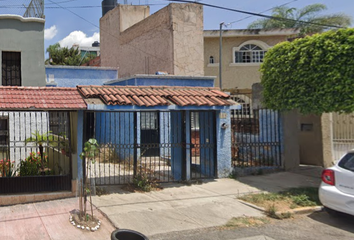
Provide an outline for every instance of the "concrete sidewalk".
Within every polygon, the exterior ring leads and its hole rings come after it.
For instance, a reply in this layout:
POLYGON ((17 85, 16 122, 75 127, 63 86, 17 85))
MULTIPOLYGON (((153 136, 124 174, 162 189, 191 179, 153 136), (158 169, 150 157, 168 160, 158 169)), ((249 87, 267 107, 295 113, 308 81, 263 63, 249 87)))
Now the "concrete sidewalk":
POLYGON ((33 239, 37 240, 46 239, 110 239, 111 232, 116 228, 126 228, 135 230, 147 235, 150 239, 154 239, 154 235, 178 231, 190 230, 223 225, 233 217, 246 216, 262 216, 262 212, 247 206, 237 201, 237 197, 243 194, 262 191, 277 191, 291 187, 308 186, 318 186, 320 182, 319 169, 303 169, 298 172, 283 172, 267 175, 242 177, 237 180, 229 179, 220 179, 204 182, 203 184, 188 186, 180 184, 164 184, 164 190, 147 193, 130 193, 117 188, 113 194, 93 197, 93 202, 97 208, 94 213, 102 222, 101 228, 96 232, 91 232, 80 230, 72 226, 69 221, 69 212, 78 208, 78 199, 74 198, 10 206, 0 207, 0 239, 33 239))
POLYGON ((72 239, 110 239, 111 232, 115 229, 107 219, 98 211, 94 209, 94 215, 100 219, 102 223, 100 229, 96 232, 91 232, 78 229, 71 225, 69 221, 69 212, 78 208, 78 198, 69 198, 67 199, 57 200, 34 203, 13 205, 11 206, 0 207, 0 240, 18 240, 22 239, 35 240, 47 240, 51 239, 55 240, 72 239))
POLYGON ((223 225, 233 217, 246 216, 262 216, 262 212, 238 202, 236 198, 241 195, 254 192, 267 191, 278 191, 293 187, 308 186, 318 187, 320 183, 320 175, 321 169, 317 168, 311 168, 296 172, 283 172, 266 175, 241 177, 237 180, 229 179, 218 179, 211 181, 207 181, 199 185, 186 186, 181 184, 163 184, 163 191, 155 191, 147 193, 131 193, 118 189, 113 194, 94 197, 93 201, 96 207, 104 213, 112 222, 115 227, 132 229, 143 233, 148 236, 169 232, 189 230, 223 225))

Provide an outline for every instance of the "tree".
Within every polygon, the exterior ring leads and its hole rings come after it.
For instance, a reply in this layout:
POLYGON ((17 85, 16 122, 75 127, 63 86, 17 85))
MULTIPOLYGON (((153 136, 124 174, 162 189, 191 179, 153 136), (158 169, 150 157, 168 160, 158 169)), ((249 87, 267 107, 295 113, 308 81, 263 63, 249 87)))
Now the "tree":
POLYGON ((264 88, 263 93, 264 100, 263 101, 266 107, 278 110, 286 110, 297 109, 304 113, 313 113, 318 114, 326 112, 354 112, 354 29, 342 29, 336 31, 332 30, 321 34, 317 34, 289 42, 284 42, 277 45, 268 51, 261 66, 261 82, 264 88))
POLYGON ((47 64, 54 65, 65 65, 78 66, 91 60, 93 58, 90 56, 86 56, 82 57, 80 56, 78 48, 71 47, 70 49, 66 47, 61 47, 59 43, 55 43, 57 44, 51 45, 47 48, 46 52, 49 53, 49 59, 47 59, 45 63, 47 64))
POLYGON ((291 8, 284 6, 280 6, 273 9, 272 13, 272 17, 280 18, 284 19, 284 20, 277 19, 271 18, 260 19, 255 21, 248 26, 249 29, 263 29, 286 28, 300 28, 300 34, 303 35, 323 32, 323 31, 328 29, 330 27, 322 26, 323 25, 329 25, 341 27, 347 27, 351 25, 351 17, 344 14, 322 15, 319 14, 328 8, 323 4, 313 4, 305 7, 301 9, 291 8), (318 24, 322 24, 321 25, 309 24, 304 22, 310 22, 318 24), (285 19, 290 19, 292 20, 285 20, 285 19))

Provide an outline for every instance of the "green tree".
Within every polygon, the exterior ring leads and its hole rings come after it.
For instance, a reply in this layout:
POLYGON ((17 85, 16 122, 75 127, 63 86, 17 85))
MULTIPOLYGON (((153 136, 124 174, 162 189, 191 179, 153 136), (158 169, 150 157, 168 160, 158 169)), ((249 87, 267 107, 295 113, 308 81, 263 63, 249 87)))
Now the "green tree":
POLYGON ((93 58, 90 56, 81 57, 77 48, 71 47, 70 49, 66 47, 61 47, 59 43, 55 43, 57 44, 51 45, 47 48, 46 52, 49 53, 49 59, 46 60, 45 63, 51 65, 63 65, 78 66, 91 60, 93 58))
POLYGON ((326 112, 354 112, 354 29, 341 29, 336 31, 332 30, 321 34, 316 34, 298 39, 292 42, 284 42, 275 46, 266 53, 263 64, 261 66, 261 82, 264 88, 263 93, 263 101, 266 107, 278 110, 286 110, 297 109, 304 113, 311 113, 320 114, 326 112))
POLYGON ((322 4, 312 4, 300 9, 285 7, 287 6, 280 6, 273 9, 272 14, 273 17, 285 19, 284 20, 279 19, 269 18, 259 19, 251 23, 248 27, 250 29, 263 29, 286 28, 299 28, 302 35, 317 33, 323 32, 323 31, 328 29, 328 27, 322 25, 329 25, 341 27, 346 27, 350 26, 352 21, 351 17, 344 14, 320 15, 323 11, 327 9, 326 5, 322 4), (308 24, 303 22, 317 23, 315 24, 308 24), (320 23, 321 25, 315 25, 320 23), (285 20, 286 19, 292 19, 290 20, 285 20))

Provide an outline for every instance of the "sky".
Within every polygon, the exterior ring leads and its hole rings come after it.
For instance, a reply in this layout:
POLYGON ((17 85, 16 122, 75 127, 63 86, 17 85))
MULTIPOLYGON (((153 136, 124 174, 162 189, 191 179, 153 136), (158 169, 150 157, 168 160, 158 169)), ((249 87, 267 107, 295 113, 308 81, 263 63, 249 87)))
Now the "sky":
MULTIPOLYGON (((80 44, 80 46, 90 46, 95 41, 99 41, 99 20, 102 15, 101 0, 45 0, 45 8, 44 12, 46 21, 45 26, 45 50, 48 46, 58 42, 63 46, 71 47, 74 44, 80 44)), ((289 7, 294 8, 301 8, 310 4, 319 3, 325 4, 328 9, 322 13, 325 14, 344 13, 352 17, 354 23, 354 0, 256 0, 198 0, 198 2, 240 10, 271 15, 271 9, 277 6, 285 4, 289 7)), ((219 29, 220 22, 230 23, 223 29, 246 29, 247 25, 258 18, 244 14, 208 7, 204 7, 204 29, 208 30, 213 29, 219 29)), ((21 14, 24 10, 23 5, 27 5, 31 0, 0 0, 0 5, 8 7, 0 9, 0 14, 5 13, 21 14)), ((150 13, 152 14, 170 3, 168 0, 118 0, 118 3, 122 4, 126 3, 136 5, 150 5, 150 13)))

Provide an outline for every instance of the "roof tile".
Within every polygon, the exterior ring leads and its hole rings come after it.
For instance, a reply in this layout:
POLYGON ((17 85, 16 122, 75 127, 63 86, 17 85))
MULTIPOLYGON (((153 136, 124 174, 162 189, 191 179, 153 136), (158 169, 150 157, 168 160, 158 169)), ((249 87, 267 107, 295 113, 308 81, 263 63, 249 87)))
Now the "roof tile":
MULTIPOLYGON (((76 88, 48 87, 28 87, 6 86, 0 86, 0 110, 13 110, 17 109, 22 110, 26 109, 51 110, 73 110, 86 109, 86 105, 83 99, 79 93, 76 88)), ((90 89, 86 89, 85 92, 89 94, 90 89)))
MULTIPOLYGON (((175 104, 181 106, 225 106, 232 105, 232 102, 227 101, 230 97, 228 94, 221 92, 219 88, 197 87, 185 87, 163 86, 78 86, 77 88, 84 98, 99 98, 108 105, 134 105, 150 107, 150 106, 167 105, 175 104)), ((62 96, 58 95, 56 96, 60 97, 62 96)))

